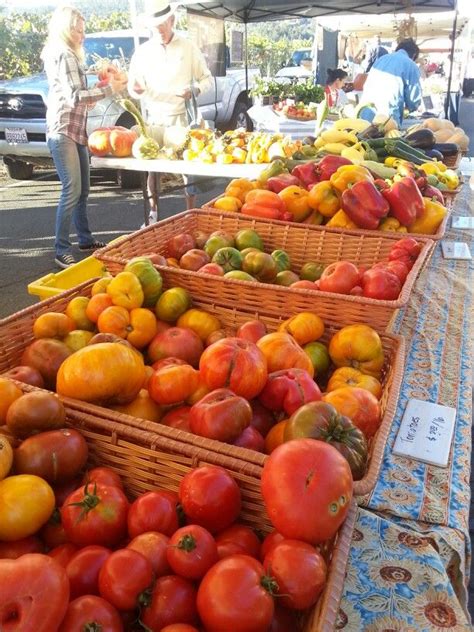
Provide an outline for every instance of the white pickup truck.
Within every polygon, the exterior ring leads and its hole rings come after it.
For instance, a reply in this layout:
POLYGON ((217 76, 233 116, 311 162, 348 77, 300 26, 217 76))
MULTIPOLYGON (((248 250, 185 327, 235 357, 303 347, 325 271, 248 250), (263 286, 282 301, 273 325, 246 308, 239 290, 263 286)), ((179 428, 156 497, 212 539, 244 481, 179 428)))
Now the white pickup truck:
MULTIPOLYGON (((52 161, 46 142, 46 100, 48 89, 45 73, 32 76, 0 81, 0 153, 9 175, 12 179, 25 180, 31 177, 34 165, 51 165, 52 161)), ((215 126, 222 129, 233 129, 239 127, 251 128, 251 122, 246 112, 251 104, 249 94, 259 70, 249 69, 246 76, 245 69, 233 69, 229 68, 224 77, 215 77, 214 87, 198 96, 198 106, 205 120, 214 122, 215 126)), ((85 40, 86 61, 90 66, 96 57, 129 60, 134 50, 133 32, 128 30, 89 34, 85 40)), ((88 115, 88 133, 99 127, 118 125, 131 127, 136 121, 112 98, 100 100, 88 115)), ((118 182, 124 189, 138 185, 137 173, 130 171, 122 171, 117 174, 118 182)), ((89 75, 88 80, 92 86, 97 80, 96 75, 89 75)))

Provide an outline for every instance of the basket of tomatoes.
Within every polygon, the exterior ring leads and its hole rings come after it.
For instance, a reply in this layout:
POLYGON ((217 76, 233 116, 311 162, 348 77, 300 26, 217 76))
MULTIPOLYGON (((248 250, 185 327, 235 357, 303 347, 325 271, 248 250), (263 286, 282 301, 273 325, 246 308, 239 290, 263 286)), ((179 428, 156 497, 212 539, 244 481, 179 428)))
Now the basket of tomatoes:
POLYGON ((204 625, 206 629, 266 632, 274 628, 305 632, 334 629, 356 513, 352 498, 352 481, 347 463, 334 448, 320 441, 304 440, 282 446, 258 465, 205 452, 197 446, 183 451, 180 444, 157 434, 118 422, 71 409, 67 400, 31 386, 0 377, 2 431, 0 437, 0 502, 3 508, 0 529, 0 619, 2 625, 14 617, 33 622, 37 632, 70 631, 86 625, 120 631, 195 632, 204 625), (307 486, 308 475, 318 470, 322 474, 307 486), (294 476, 281 479, 281 470, 291 468, 294 476), (331 502, 331 512, 321 508, 331 502))

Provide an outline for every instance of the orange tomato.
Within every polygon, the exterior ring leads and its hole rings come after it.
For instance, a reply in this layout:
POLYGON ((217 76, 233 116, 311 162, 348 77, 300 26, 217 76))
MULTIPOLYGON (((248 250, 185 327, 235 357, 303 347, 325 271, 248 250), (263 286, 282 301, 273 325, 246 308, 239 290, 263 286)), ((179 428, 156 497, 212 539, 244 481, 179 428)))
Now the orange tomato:
POLYGON ((36 338, 56 338, 61 339, 76 328, 74 320, 65 314, 58 312, 48 312, 40 315, 35 321, 33 327, 33 333, 36 338))
POLYGON ((280 370, 292 368, 300 368, 306 370, 313 378, 314 374, 314 367, 309 357, 291 335, 283 332, 275 332, 266 335, 259 339, 256 344, 267 359, 268 373, 280 370))
POLYGON ((101 313, 107 308, 113 305, 112 298, 106 293, 101 292, 96 294, 92 296, 87 306, 85 311, 86 315, 92 322, 96 323, 101 313))
POLYGON ((284 442, 284 434, 288 419, 286 419, 279 422, 272 427, 267 434, 265 438, 265 450, 266 454, 269 454, 284 442))
POLYGON ((130 311, 130 319, 129 332, 126 339, 137 349, 141 349, 148 345, 157 333, 157 329, 156 318, 153 312, 145 308, 135 308, 130 311))
POLYGON ((6 416, 8 409, 13 402, 17 399, 23 395, 22 390, 15 385, 11 380, 4 378, 0 377, 0 425, 5 424, 6 416))
POLYGON ((321 318, 317 315, 311 312, 302 312, 286 320, 279 326, 278 331, 287 333, 293 336, 298 344, 303 345, 318 340, 324 334, 324 324, 321 318))
POLYGON ((341 367, 336 369, 329 379, 326 390, 328 392, 333 391, 339 388, 348 386, 362 388, 368 390, 378 399, 382 397, 383 387, 379 380, 374 377, 367 375, 356 369, 349 367, 341 367))
POLYGON ((136 398, 127 404, 112 406, 113 410, 139 418, 158 423, 161 419, 163 415, 163 410, 150 396, 146 389, 141 389, 136 398))
POLYGON ((110 333, 120 337, 126 340, 129 329, 130 321, 129 311, 123 307, 113 305, 103 310, 100 314, 97 321, 97 326, 100 333, 110 333))
POLYGON ((371 438, 379 428, 381 420, 381 408, 377 399, 372 393, 365 389, 347 386, 339 388, 323 395, 323 401, 331 404, 343 415, 349 417, 354 424, 363 432, 367 439, 371 438))
POLYGON ((153 400, 159 404, 164 405, 176 404, 182 402, 195 392, 199 385, 199 372, 187 364, 167 364, 155 370, 154 374, 150 378, 148 382, 148 391, 153 400))
POLYGON ((361 324, 347 326, 338 331, 331 339, 329 345, 329 353, 332 361, 338 367, 347 366, 359 369, 362 373, 370 375, 379 379, 384 365, 384 354, 381 339, 377 332, 369 326, 361 324))

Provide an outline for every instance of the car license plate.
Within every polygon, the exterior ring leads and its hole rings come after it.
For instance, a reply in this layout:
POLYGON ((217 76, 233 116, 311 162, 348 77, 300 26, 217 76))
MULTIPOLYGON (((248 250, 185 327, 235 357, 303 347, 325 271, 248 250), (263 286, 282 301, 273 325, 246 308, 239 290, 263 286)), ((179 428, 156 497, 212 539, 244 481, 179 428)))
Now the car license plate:
POLYGON ((5 140, 10 144, 21 144, 28 143, 28 139, 26 131, 24 128, 5 128, 5 140))

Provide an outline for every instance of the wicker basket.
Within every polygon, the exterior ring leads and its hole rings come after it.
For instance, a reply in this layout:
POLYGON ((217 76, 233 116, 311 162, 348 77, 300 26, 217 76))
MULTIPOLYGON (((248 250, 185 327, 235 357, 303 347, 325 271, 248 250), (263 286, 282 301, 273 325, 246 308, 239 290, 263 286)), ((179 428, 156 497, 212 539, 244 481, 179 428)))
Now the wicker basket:
MULTIPOLYGON (((400 238, 401 234, 396 232, 360 229, 351 229, 323 226, 325 225, 307 225, 308 228, 317 232, 323 231, 330 234, 339 234, 363 236, 379 236, 381 235, 400 238)), ((448 212, 435 234, 429 235, 422 233, 411 233, 408 235, 418 240, 439 240, 443 238, 446 230, 448 218, 452 208, 452 200, 447 198, 446 205, 448 212)), ((201 207, 206 210, 211 210, 221 212, 226 212, 214 208, 215 201, 224 195, 211 199, 201 207)), ((290 222, 289 226, 301 226, 301 223, 290 222)), ((277 220, 266 220, 275 222, 281 223, 277 220)))
MULTIPOLYGON (((68 398, 61 398, 65 405, 67 423, 81 432, 87 441, 89 452, 89 465, 110 467, 122 477, 126 491, 131 498, 158 488, 177 491, 182 477, 191 470, 205 464, 214 464, 226 468, 238 482, 242 495, 242 509, 239 520, 264 534, 270 532, 272 527, 265 510, 260 490, 260 479, 265 457, 260 454, 260 463, 255 464, 214 452, 209 452, 199 446, 184 445, 153 432, 132 427, 111 419, 101 418, 70 408, 68 398)), ((346 568, 357 509, 353 501, 347 517, 334 541, 321 549, 328 563, 328 578, 326 586, 316 606, 308 614, 301 632, 327 632, 334 630, 340 601, 342 594, 346 568)), ((26 393, 38 389, 18 383, 26 393)))
MULTIPOLYGON (((369 267, 387 257, 392 246, 401 237, 383 233, 358 235, 313 230, 305 225, 291 224, 254 219, 235 214, 222 213, 210 210, 192 210, 162 221, 134 233, 128 237, 95 253, 110 273, 115 274, 122 271, 127 262, 134 257, 153 252, 168 256, 166 246, 169 239, 178 233, 200 231, 210 233, 215 230, 223 230, 233 235, 242 228, 254 228, 262 238, 267 252, 280 248, 285 250, 291 258, 293 271, 298 272, 306 261, 316 261, 328 264, 343 259, 350 261, 358 266, 369 267)), ((424 237, 422 251, 407 278, 397 300, 378 300, 363 297, 292 288, 270 284, 226 279, 222 277, 170 267, 157 266, 167 287, 179 285, 190 291, 192 295, 211 296, 221 304, 232 306, 238 305, 246 309, 263 311, 269 314, 279 314, 284 310, 293 314, 302 311, 311 310, 317 312, 324 322, 345 325, 360 322, 368 324, 381 331, 387 328, 396 311, 406 305, 415 281, 423 266, 433 242, 424 237)))
MULTIPOLYGON (((382 378, 383 392, 381 400, 382 421, 378 431, 371 441, 368 468, 363 478, 354 484, 355 495, 364 495, 372 490, 376 483, 382 462, 385 447, 394 417, 403 376, 405 347, 403 337, 381 332, 381 338, 386 360, 382 378)), ((28 308, 0 321, 0 374, 19 364, 23 349, 33 341, 33 323, 40 314, 50 311, 64 312, 69 301, 76 296, 89 296, 94 279, 75 288, 28 308)), ((188 445, 191 450, 199 446, 210 455, 214 453, 244 460, 250 463, 261 464, 262 455, 257 452, 197 436, 193 434, 127 415, 119 415, 115 411, 77 400, 69 399, 68 404, 70 408, 107 420, 120 419, 124 424, 149 431, 168 439, 188 445)), ((283 310, 276 316, 267 314, 261 310, 249 311, 217 304, 208 299, 194 297, 193 305, 213 313, 219 318, 224 328, 230 333, 247 320, 257 317, 265 323, 270 331, 275 330, 283 319, 292 315, 291 311, 283 310)), ((322 339, 325 343, 339 327, 333 325, 328 327, 322 339)))

